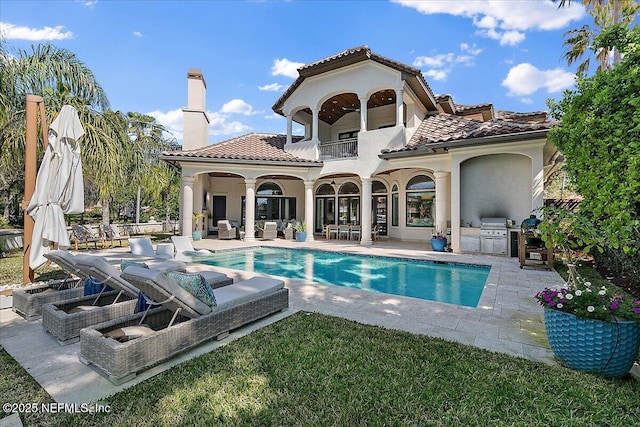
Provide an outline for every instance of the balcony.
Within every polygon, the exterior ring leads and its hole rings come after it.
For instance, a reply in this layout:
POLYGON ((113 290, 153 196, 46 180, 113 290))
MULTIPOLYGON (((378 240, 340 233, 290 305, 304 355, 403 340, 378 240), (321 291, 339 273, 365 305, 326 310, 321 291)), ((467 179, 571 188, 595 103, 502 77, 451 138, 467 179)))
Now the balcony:
POLYGON ((334 141, 321 142, 318 146, 321 160, 326 160, 346 158, 353 158, 358 156, 358 137, 354 138, 351 138, 334 141))

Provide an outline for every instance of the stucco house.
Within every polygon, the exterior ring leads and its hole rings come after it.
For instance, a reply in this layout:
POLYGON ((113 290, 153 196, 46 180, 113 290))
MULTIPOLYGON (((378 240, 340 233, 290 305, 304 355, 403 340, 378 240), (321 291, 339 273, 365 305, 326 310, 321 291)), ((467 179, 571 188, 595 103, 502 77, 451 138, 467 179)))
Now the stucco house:
MULTIPOLYGON (((252 133, 212 144, 208 140, 208 119, 205 109, 206 84, 201 70, 190 70, 188 74, 188 103, 184 111, 183 150, 163 153, 162 158, 182 170, 181 203, 181 228, 183 234, 190 234, 193 226, 191 212, 204 212, 208 230, 215 227, 219 219, 236 220, 245 228, 245 241, 254 240, 256 220, 306 220, 309 240, 320 239, 327 224, 359 224, 364 231, 377 225, 379 235, 394 239, 428 241, 435 229, 447 231, 452 251, 479 251, 478 228, 482 217, 501 217, 514 220, 517 225, 543 203, 544 183, 558 165, 559 153, 546 137, 552 124, 544 112, 518 113, 494 110, 493 104, 459 105, 448 95, 435 95, 419 70, 374 53, 366 46, 360 46, 298 68, 299 76, 273 105, 273 110, 287 119, 287 135, 252 133), (304 136, 292 135, 293 121, 304 127, 304 136)), ((372 234, 364 232, 359 235, 361 245, 372 245, 372 234)))

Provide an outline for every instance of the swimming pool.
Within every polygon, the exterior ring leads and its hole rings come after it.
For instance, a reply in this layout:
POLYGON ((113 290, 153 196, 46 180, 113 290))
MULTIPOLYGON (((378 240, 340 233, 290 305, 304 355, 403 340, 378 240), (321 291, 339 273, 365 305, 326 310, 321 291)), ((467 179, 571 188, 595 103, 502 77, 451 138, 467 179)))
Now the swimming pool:
POLYGON ((490 270, 489 266, 444 263, 378 256, 367 256, 320 251, 259 247, 247 249, 217 252, 210 257, 193 259, 193 261, 219 267, 279 276, 333 285, 454 304, 471 307, 477 306, 490 270))

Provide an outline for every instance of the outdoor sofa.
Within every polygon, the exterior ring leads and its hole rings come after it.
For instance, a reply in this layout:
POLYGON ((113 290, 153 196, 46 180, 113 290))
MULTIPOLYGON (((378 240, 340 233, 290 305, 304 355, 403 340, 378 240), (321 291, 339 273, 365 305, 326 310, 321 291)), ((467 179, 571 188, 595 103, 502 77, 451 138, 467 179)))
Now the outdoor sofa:
POLYGON ((161 272, 132 266, 125 268, 122 278, 133 284, 153 300, 164 306, 151 309, 147 312, 135 314, 82 329, 80 333, 80 360, 87 365, 92 364, 113 383, 118 384, 131 380, 139 372, 212 338, 223 339, 232 330, 276 312, 287 309, 289 304, 288 291, 282 280, 263 277, 254 277, 246 281, 214 289, 216 305, 211 306, 202 302, 161 272), (128 341, 122 342, 115 337, 131 330, 134 334, 128 341), (147 331, 141 334, 140 329, 147 331))

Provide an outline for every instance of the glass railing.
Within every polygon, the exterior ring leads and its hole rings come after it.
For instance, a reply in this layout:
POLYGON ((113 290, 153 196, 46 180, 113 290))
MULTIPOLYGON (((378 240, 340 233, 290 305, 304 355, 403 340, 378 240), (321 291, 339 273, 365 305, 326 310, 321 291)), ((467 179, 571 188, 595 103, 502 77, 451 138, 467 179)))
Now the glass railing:
POLYGON ((352 158, 358 156, 358 139, 357 138, 352 138, 335 141, 320 142, 319 146, 320 158, 321 160, 325 160, 345 158, 352 158))

